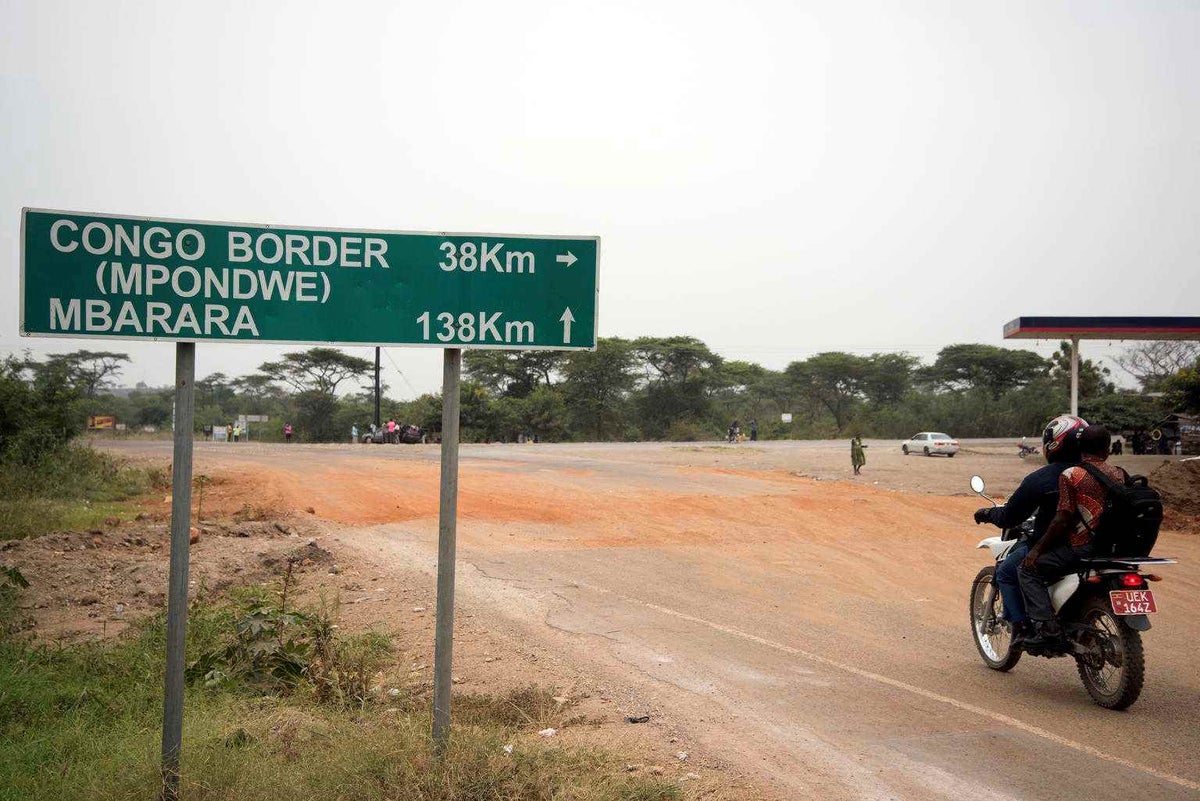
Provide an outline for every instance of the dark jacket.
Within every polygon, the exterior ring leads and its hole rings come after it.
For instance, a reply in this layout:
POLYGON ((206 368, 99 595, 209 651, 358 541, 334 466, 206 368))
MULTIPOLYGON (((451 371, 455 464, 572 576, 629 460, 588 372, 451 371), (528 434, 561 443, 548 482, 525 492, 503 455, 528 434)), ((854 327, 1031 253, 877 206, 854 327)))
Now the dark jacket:
POLYGON ((1074 463, 1050 463, 1028 475, 1005 504, 989 510, 989 522, 1003 529, 1017 526, 1036 513, 1033 535, 1029 542, 1034 543, 1045 533, 1056 513, 1058 498, 1058 485, 1060 474, 1074 463))

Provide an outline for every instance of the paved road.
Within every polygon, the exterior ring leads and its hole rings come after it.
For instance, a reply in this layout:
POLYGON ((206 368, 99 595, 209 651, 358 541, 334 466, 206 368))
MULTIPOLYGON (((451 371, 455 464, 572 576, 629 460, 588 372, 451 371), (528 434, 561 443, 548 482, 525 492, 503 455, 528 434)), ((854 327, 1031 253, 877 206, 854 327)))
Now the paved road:
MULTIPOLYGON (((1158 551, 1183 558, 1155 588, 1162 611, 1146 635, 1147 685, 1140 702, 1123 714, 1093 706, 1068 661, 1026 658, 1010 675, 988 671, 970 642, 965 605, 971 578, 988 560, 974 545, 986 532, 969 524, 978 500, 964 491, 969 474, 982 471, 996 488, 1011 488, 1031 466, 1015 459, 1004 443, 973 443, 954 460, 900 457, 895 443, 872 443, 866 475, 850 479, 847 446, 840 443, 770 443, 752 447, 707 445, 473 446, 463 449, 459 597, 605 676, 630 685, 706 750, 766 779, 782 798, 1173 799, 1200 798, 1200 672, 1197 667, 1200 542, 1196 536, 1165 532, 1158 551)), ((356 543, 365 558, 430 563, 436 550, 435 498, 426 506, 396 505, 395 520, 355 520, 347 486, 369 495, 432 492, 437 480, 434 448, 233 446, 198 447, 202 469, 258 473, 275 488, 301 487, 321 515, 348 525, 342 540, 356 543)), ((135 445, 122 450, 161 455, 162 445, 135 445)))

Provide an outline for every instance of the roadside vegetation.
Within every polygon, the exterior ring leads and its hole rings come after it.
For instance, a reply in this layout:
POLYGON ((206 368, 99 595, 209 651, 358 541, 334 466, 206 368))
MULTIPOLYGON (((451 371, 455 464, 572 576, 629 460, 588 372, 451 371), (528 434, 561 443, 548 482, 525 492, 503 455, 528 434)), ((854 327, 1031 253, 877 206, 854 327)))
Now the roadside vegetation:
POLYGON ((97 526, 106 519, 128 513, 121 502, 167 485, 167 479, 161 468, 129 466, 114 457, 75 441, 83 429, 87 401, 82 387, 71 382, 64 370, 47 366, 31 375, 26 363, 10 358, 0 364, 0 540, 21 538, 66 529, 85 529, 97 526))
MULTIPOLYGON (((727 360, 693 337, 600 338, 595 352, 466 351, 462 392, 463 441, 514 441, 523 435, 544 441, 709 440, 721 438, 731 421, 757 420, 761 439, 808 439, 852 435, 902 439, 921 429, 946 430, 960 437, 1029 435, 1068 405, 1070 365, 1067 342, 1048 359, 1031 351, 968 343, 945 346, 930 365, 906 353, 820 353, 776 371, 751 362, 727 360)), ((252 424, 251 440, 281 441, 283 422, 292 423, 299 441, 346 442, 353 425, 364 433, 373 417, 372 363, 333 348, 314 348, 262 364, 256 373, 236 378, 216 372, 196 382, 196 430, 229 424, 240 415, 268 415, 272 422, 252 424)), ((24 459, 83 430, 90 415, 112 416, 126 430, 101 432, 98 436, 127 436, 143 430, 169 431, 173 390, 144 387, 113 395, 113 385, 128 357, 121 353, 78 351, 37 360, 9 358, 4 363, 0 396, 0 449, 16 451, 24 459), (28 426, 7 413, 14 395, 24 393, 57 412, 28 426)), ((1109 370, 1085 358, 1080 365, 1082 414, 1117 431, 1148 431, 1169 412, 1200 412, 1200 344, 1188 342, 1153 342, 1129 348, 1117 361, 1142 391, 1118 391, 1109 370)), ((429 393, 403 402, 385 395, 381 415, 437 433, 440 428, 441 396, 429 393)))
MULTIPOLYGON (((1032 351, 966 343, 947 346, 928 364, 907 353, 820 353, 773 371, 753 362, 724 359, 696 337, 600 338, 595 351, 466 351, 462 389, 462 437, 464 441, 514 441, 523 435, 544 441, 705 440, 721 439, 731 421, 757 421, 760 439, 800 439, 848 436, 904 438, 919 430, 945 430, 958 437, 1031 435, 1068 405, 1070 364, 1067 342, 1048 359, 1032 351)), ((196 382, 196 431, 231 423, 240 415, 268 415, 270 423, 251 423, 251 440, 279 441, 285 421, 293 424, 297 441, 346 442, 354 425, 364 434, 373 418, 372 363, 334 348, 314 348, 262 364, 258 372, 238 378, 215 372, 196 382)), ((1139 391, 1118 391, 1109 370, 1085 358, 1080 365, 1082 414, 1121 432, 1148 431, 1169 412, 1200 412, 1200 343, 1151 341, 1129 348, 1117 360, 1121 369, 1139 384, 1139 391)), ((8 373, 46 390, 61 385, 77 395, 70 424, 82 430, 88 415, 109 415, 127 428, 124 432, 103 432, 97 436, 128 436, 145 429, 170 430, 172 389, 141 387, 114 395, 112 387, 127 357, 119 353, 79 351, 38 361, 9 359, 8 373)), ((381 417, 419 426, 435 436, 440 429, 441 398, 434 393, 403 401, 389 397, 385 386, 381 417)))
MULTIPOLYGON (((585 725, 546 688, 527 687, 500 696, 456 695, 456 724, 445 758, 435 759, 429 737, 430 702, 423 686, 389 685, 385 677, 394 658, 388 638, 375 633, 346 636, 337 632, 332 609, 291 610, 271 588, 253 587, 220 602, 201 598, 192 604, 187 643, 189 659, 181 790, 188 800, 275 801, 279 798, 542 801, 565 798, 593 801, 665 801, 683 797, 675 783, 651 776, 630 776, 614 754, 558 745, 533 733, 543 728, 585 725)), ((147 799, 157 795, 166 619, 160 614, 137 625, 116 640, 63 647, 24 639, 0 625, 0 740, 6 744, 0 766, 0 799, 147 799)), ((21 592, 18 585, 1 585, 0 601, 21 592)), ((12 613, 12 604, 0 603, 0 615, 12 613)))

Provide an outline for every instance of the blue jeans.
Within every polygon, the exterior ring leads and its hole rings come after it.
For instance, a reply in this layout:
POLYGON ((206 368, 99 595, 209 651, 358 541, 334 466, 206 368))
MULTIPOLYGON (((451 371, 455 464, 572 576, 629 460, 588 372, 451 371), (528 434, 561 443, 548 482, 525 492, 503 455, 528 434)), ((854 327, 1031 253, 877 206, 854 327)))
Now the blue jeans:
POLYGON ((1027 618, 1024 599, 1020 586, 1018 575, 1018 568, 1030 549, 1028 545, 1022 543, 1014 546, 1008 553, 1003 561, 996 567, 995 581, 1003 601, 1003 618, 1014 623, 1024 622, 1027 618))

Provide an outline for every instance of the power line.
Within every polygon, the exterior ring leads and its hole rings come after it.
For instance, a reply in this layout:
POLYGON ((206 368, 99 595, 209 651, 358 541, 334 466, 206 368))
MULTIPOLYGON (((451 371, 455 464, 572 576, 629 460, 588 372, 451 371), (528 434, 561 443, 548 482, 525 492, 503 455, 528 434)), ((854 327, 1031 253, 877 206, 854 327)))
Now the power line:
POLYGON ((381 347, 381 351, 386 357, 396 371, 415 396, 421 395, 407 378, 403 371, 397 365, 386 348, 381 347))

